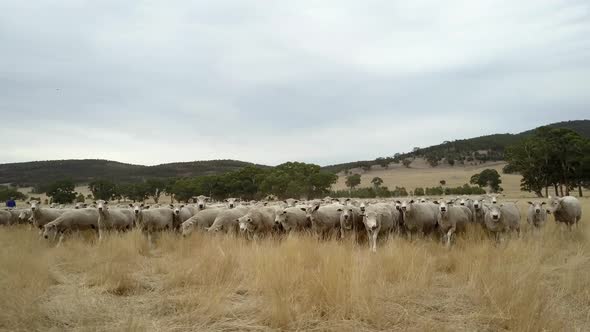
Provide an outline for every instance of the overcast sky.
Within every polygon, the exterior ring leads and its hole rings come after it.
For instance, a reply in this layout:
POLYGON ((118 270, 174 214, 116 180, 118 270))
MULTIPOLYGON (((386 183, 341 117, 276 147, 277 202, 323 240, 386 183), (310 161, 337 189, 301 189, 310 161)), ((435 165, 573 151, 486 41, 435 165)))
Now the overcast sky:
POLYGON ((518 132, 552 122, 590 118, 590 1, 527 0, 487 1, 301 1, 246 1, 242 0, 188 1, 0 0, 0 163, 56 159, 100 158, 149 165, 177 161, 235 159, 273 165, 293 160, 317 163, 322 165, 387 156, 444 141, 502 132, 518 132))

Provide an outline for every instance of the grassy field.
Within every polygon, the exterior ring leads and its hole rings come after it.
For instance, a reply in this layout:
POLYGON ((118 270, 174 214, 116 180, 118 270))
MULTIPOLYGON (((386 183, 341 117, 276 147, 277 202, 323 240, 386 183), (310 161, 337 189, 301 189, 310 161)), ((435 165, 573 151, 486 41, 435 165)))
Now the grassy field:
MULTIPOLYGON (((361 187, 371 187, 371 180, 375 177, 381 177, 384 181, 383 185, 393 189, 395 186, 404 187, 409 191, 413 191, 416 187, 434 187, 439 186, 441 180, 445 180, 448 187, 454 187, 461 186, 469 182, 472 175, 478 173, 488 168, 496 169, 500 173, 502 182, 501 186, 504 188, 504 193, 513 197, 519 197, 527 194, 520 191, 520 185, 521 175, 502 174, 502 168, 507 164, 504 162, 496 162, 473 166, 458 166, 454 167, 446 166, 441 166, 433 168, 429 166, 422 160, 419 159, 412 163, 411 168, 407 168, 401 165, 392 164, 388 169, 383 169, 378 167, 374 167, 370 171, 361 173, 361 187)), ((338 181, 332 188, 338 190, 348 189, 345 184, 346 176, 340 173, 338 181)), ((360 168, 352 171, 360 172, 360 168)))
MULTIPOLYGON (((197 234, 185 240, 174 234, 164 234, 152 249, 139 233, 113 234, 99 245, 92 234, 70 238, 59 249, 51 246, 25 227, 0 228, 0 331, 256 331, 279 330, 352 331, 586 331, 590 325, 590 200, 584 198, 582 226, 573 232, 563 231, 552 222, 539 234, 525 231, 520 239, 514 238, 498 245, 487 239, 479 229, 472 229, 450 250, 444 249, 436 239, 418 239, 412 242, 399 238, 390 239, 381 243, 376 254, 349 242, 328 241, 320 242, 303 235, 281 240, 267 239, 253 243, 231 237, 197 234)), ((525 201, 518 204, 525 210, 525 201)))

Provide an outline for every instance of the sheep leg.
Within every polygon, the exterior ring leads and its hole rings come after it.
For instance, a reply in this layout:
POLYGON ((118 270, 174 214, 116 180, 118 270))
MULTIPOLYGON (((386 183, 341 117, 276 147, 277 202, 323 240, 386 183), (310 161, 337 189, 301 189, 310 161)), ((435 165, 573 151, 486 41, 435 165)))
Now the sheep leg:
POLYGON ((378 237, 380 230, 381 229, 378 229, 374 231, 373 235, 374 241, 373 239, 374 248, 374 252, 378 251, 377 250, 377 245, 378 237))
POLYGON ((452 236, 454 232, 454 229, 452 228, 447 232, 446 237, 446 247, 449 248, 451 247, 451 242, 452 236))
POLYGON ((60 247, 62 244, 65 236, 65 232, 61 232, 60 235, 58 242, 56 246, 56 247, 60 247))

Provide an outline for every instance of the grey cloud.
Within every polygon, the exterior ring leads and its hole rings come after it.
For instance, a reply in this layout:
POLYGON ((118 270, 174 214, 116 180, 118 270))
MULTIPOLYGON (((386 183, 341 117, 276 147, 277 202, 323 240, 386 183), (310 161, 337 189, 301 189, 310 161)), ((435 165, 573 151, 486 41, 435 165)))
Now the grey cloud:
POLYGON ((586 87, 590 85, 590 5, 585 1, 482 1, 416 2, 398 1, 278 2, 229 0, 225 1, 182 1, 174 3, 103 1, 45 1, 30 3, 14 1, 0 2, 0 115, 5 122, 0 150, 0 162, 74 158, 105 158, 144 164, 200 159, 231 158, 270 164, 296 160, 328 164, 387 155, 448 140, 501 132, 516 132, 551 122, 587 117, 590 96, 586 87))

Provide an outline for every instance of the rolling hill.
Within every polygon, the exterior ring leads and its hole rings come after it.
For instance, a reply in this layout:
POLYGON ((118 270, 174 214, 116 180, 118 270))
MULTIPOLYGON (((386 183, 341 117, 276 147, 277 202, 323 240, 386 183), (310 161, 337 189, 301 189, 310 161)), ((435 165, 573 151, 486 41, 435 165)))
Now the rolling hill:
MULTIPOLYGON (((504 150, 509 146, 532 134, 536 128, 517 134, 496 134, 460 140, 450 141, 446 141, 441 144, 419 149, 408 153, 397 154, 392 157, 383 157, 372 160, 359 161, 347 163, 331 165, 323 167, 324 170, 338 173, 347 170, 358 168, 363 168, 368 171, 372 165, 377 165, 385 166, 393 162, 398 163, 404 159, 422 158, 427 160, 431 166, 436 166, 442 163, 453 165, 456 161, 460 164, 474 165, 486 162, 504 161, 504 150)), ((572 121, 560 122, 546 125, 553 128, 565 128, 573 130, 585 137, 590 139, 590 120, 576 120, 572 121)))
POLYGON ((218 174, 237 170, 247 166, 268 167, 268 166, 233 160, 216 160, 172 163, 150 166, 127 164, 114 161, 94 159, 85 159, 83 160, 65 160, 41 161, 20 163, 0 164, 0 183, 11 183, 23 187, 39 185, 66 178, 78 183, 87 183, 96 179, 107 179, 119 182, 134 182, 149 178, 166 178, 183 177, 218 174))
MULTIPOLYGON (((150 178, 171 178, 218 174, 230 171, 234 171, 247 166, 270 167, 236 160, 215 160, 171 163, 152 166, 135 165, 106 160, 94 159, 82 160, 61 160, 0 164, 0 184, 10 183, 23 187, 43 185, 61 179, 68 178, 79 184, 87 183, 96 179, 108 179, 119 182, 135 182, 150 178)), ((380 165, 382 169, 387 169, 393 161, 398 163, 405 159, 410 159, 416 162, 420 159, 426 162, 426 167, 459 165, 468 167, 503 161, 505 148, 532 133, 534 129, 516 134, 495 134, 468 139, 451 141, 403 154, 398 153, 393 157, 385 157, 372 160, 353 162, 322 167, 323 170, 338 173, 349 170, 362 169, 366 172, 370 171, 373 166, 380 165)), ((590 139, 590 120, 577 120, 551 124, 547 126, 571 129, 590 139)))

